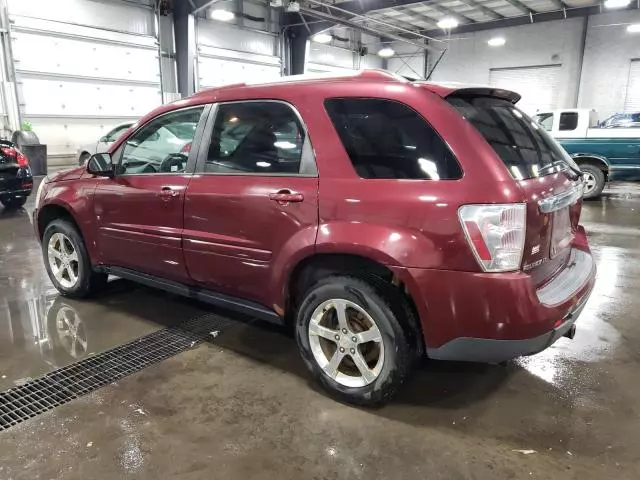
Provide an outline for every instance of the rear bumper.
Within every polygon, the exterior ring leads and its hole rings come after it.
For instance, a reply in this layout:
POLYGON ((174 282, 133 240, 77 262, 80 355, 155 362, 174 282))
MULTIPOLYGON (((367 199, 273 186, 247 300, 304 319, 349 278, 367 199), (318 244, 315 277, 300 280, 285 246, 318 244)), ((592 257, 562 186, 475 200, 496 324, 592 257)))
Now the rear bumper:
POLYGON ((427 353, 430 358, 462 361, 499 362, 520 356, 533 354, 545 349, 571 329, 587 301, 595 283, 596 267, 582 231, 580 241, 571 253, 569 263, 550 281, 538 289, 530 276, 522 271, 499 274, 417 269, 407 269, 405 281, 411 292, 416 304, 422 324, 427 353))
POLYGON ((19 171, 19 175, 11 176, 6 175, 4 176, 0 175, 0 195, 6 195, 27 196, 32 192, 33 184, 33 178, 30 173, 24 173, 19 171))

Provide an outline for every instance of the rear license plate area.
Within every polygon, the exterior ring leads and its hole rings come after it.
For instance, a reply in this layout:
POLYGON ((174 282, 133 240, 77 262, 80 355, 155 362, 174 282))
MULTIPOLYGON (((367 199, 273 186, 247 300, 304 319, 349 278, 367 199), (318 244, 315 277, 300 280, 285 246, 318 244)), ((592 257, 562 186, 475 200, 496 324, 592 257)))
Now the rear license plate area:
POLYGON ((571 221, 570 211, 569 207, 566 207, 553 213, 550 258, 553 258, 571 245, 574 237, 574 233, 571 221))

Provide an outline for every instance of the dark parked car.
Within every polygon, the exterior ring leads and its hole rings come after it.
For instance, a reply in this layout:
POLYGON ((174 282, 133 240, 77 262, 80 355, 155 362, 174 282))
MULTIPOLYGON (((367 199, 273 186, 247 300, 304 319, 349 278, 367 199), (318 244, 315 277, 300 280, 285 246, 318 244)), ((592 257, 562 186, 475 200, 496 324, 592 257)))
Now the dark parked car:
POLYGON ((293 79, 262 86, 233 86, 207 91, 153 111, 105 154, 95 154, 86 166, 51 176, 38 193, 34 221, 51 281, 65 295, 82 297, 103 286, 109 273, 294 327, 301 355, 309 370, 329 392, 357 405, 381 403, 390 398, 406 378, 415 359, 423 355, 438 359, 498 362, 541 351, 563 336, 573 337, 574 324, 594 285, 595 266, 583 228, 579 226, 583 184, 576 166, 551 137, 514 106, 520 96, 512 92, 487 88, 462 88, 404 81, 385 72, 365 71, 353 76, 299 81, 293 79), (196 125, 186 153, 181 142, 167 144, 161 170, 133 174, 127 166, 146 155, 138 147, 161 127, 192 122, 196 125))
POLYGON ((24 205, 33 188, 33 179, 32 174, 27 157, 18 150, 13 142, 5 140, 0 140, 0 202, 6 209, 19 208, 24 205))

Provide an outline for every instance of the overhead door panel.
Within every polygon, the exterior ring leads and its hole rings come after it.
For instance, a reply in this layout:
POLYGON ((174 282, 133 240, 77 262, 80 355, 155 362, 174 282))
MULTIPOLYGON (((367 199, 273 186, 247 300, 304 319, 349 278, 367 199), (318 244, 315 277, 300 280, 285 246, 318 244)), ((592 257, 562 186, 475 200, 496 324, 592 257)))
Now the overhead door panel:
POLYGON ((199 19, 197 26, 198 66, 198 85, 200 89, 250 81, 267 81, 279 78, 281 74, 281 61, 277 53, 278 46, 277 35, 266 32, 245 29, 199 19))
MULTIPOLYGON (((162 103, 158 54, 153 28, 153 10, 128 5, 106 6, 101 3, 76 0, 62 0, 62 4, 81 9, 83 13, 76 20, 86 25, 74 25, 52 16, 55 20, 36 19, 37 12, 25 7, 24 3, 11 0, 9 13, 12 23, 11 39, 17 83, 18 102, 22 118, 31 122, 34 130, 42 142, 48 144, 49 164, 67 164, 76 161, 78 145, 94 143, 114 126, 127 120, 137 119, 162 103)), ((44 7, 52 2, 33 2, 44 7)))
POLYGON ((625 112, 640 112, 640 59, 633 59, 630 64, 629 79, 628 81, 624 108, 625 112))
POLYGON ((514 91, 520 94, 522 98, 518 103, 519 107, 528 114, 533 114, 539 110, 548 110, 558 108, 560 65, 541 65, 543 66, 490 69, 489 82, 491 86, 514 91))
POLYGON ((305 67, 306 73, 349 73, 358 69, 355 64, 354 52, 350 50, 329 45, 325 45, 316 43, 312 43, 309 50, 309 57, 305 67))

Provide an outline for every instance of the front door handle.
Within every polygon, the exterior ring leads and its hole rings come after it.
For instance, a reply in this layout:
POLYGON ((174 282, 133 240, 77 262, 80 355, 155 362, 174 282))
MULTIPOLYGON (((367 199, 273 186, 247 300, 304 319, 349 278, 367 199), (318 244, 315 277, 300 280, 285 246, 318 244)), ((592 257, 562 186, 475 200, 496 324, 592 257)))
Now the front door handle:
POLYGON ((180 192, 169 186, 163 186, 160 191, 159 195, 163 200, 167 201, 174 197, 179 196, 180 192))
POLYGON ((304 195, 301 193, 295 192, 288 189, 282 189, 277 192, 269 194, 269 199, 277 202, 282 205, 286 205, 289 203, 298 203, 304 201, 304 195))

